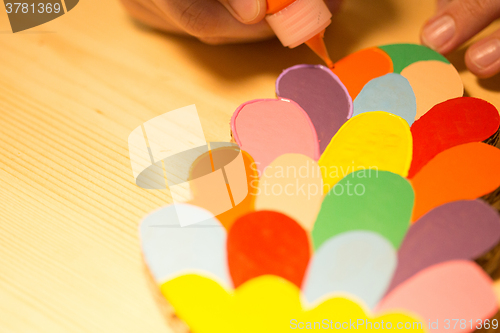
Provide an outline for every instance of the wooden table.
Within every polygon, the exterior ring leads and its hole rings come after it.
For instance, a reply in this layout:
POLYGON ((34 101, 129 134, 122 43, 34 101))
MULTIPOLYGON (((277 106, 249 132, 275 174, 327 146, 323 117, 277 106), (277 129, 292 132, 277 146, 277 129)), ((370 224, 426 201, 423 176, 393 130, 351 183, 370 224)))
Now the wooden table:
MULTIPOLYGON (((283 48, 277 40, 247 45, 225 46, 207 46, 195 40, 165 35, 146 29, 132 22, 117 1, 83 0, 71 12, 47 24, 16 34, 11 33, 6 13, 0 10, 0 270, 0 332, 107 332, 171 332, 155 302, 144 271, 137 232, 138 223, 144 215, 171 200, 166 191, 140 189, 134 183, 128 155, 127 140, 129 133, 143 122, 168 111, 196 103, 208 141, 230 140, 229 119, 238 105, 251 99, 274 97, 274 82, 283 69, 299 63, 319 63, 318 59, 304 46, 291 50, 283 48)), ((417 42, 421 24, 433 13, 433 0, 347 0, 343 9, 327 32, 326 41, 335 60, 364 47, 397 42, 417 42)), ((500 108, 500 77, 479 81, 465 69, 462 49, 449 56, 461 73, 468 95, 483 98, 500 108)))

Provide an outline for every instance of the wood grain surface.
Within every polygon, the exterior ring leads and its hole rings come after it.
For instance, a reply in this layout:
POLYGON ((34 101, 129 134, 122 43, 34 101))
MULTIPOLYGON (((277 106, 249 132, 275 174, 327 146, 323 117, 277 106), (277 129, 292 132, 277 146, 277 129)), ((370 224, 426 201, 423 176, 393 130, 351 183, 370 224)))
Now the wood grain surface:
MULTIPOLYGON (((166 35, 148 29, 131 21, 117 1, 82 0, 72 11, 51 22, 24 32, 12 34, 4 7, 0 8, 0 332, 93 332, 149 332, 171 332, 155 301, 141 257, 137 228, 142 216, 172 200, 167 190, 143 190, 134 184, 127 148, 127 136, 136 127, 155 116, 186 105, 197 104, 207 141, 230 141, 229 119, 235 109, 242 103, 252 99, 274 97, 274 82, 283 69, 299 63, 318 63, 319 59, 304 46, 291 50, 283 48, 277 40, 245 45, 209 46, 192 39, 166 35)), ((327 46, 335 60, 364 47, 396 42, 417 42, 421 25, 433 12, 434 0, 346 0, 343 9, 326 33, 327 46)), ((464 68, 464 48, 449 57, 461 73, 468 95, 483 98, 500 108, 500 76, 489 80, 478 80, 464 68)))

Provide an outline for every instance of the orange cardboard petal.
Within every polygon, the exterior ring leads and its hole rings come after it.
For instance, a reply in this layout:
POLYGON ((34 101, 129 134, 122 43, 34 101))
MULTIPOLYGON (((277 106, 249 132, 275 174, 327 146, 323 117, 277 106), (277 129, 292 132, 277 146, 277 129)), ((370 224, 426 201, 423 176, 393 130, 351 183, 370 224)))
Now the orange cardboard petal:
POLYGON ((475 199, 491 192, 500 186, 500 149, 483 143, 466 143, 452 148, 440 153, 426 165, 411 180, 415 193, 415 203, 412 219, 413 223, 430 210, 443 204, 458 200, 475 199))

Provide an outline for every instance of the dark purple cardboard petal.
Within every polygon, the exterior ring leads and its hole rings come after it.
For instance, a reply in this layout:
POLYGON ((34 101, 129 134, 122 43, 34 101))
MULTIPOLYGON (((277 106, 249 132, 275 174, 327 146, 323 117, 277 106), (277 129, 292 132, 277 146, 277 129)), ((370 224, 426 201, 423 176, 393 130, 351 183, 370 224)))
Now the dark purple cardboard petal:
POLYGON ((500 241, 500 217, 497 211, 484 202, 479 200, 464 200, 448 203, 432 210, 417 221, 409 230, 398 252, 398 265, 387 293, 409 278, 424 269, 435 264, 451 260, 464 259, 474 259, 485 253, 500 241))
POLYGON ((353 110, 352 100, 346 88, 335 74, 331 70, 324 66, 318 65, 298 65, 287 69, 280 75, 276 82, 276 92, 279 97, 293 100, 303 108, 309 116, 315 128, 318 135, 319 145, 321 154, 326 149, 332 138, 346 121, 352 116, 353 110))

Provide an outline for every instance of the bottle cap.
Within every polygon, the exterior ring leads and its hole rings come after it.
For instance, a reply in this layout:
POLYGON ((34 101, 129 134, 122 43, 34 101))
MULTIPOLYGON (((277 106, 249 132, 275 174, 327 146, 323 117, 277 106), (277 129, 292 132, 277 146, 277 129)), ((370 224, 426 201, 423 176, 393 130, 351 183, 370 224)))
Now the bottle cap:
POLYGON ((290 48, 293 48, 307 41, 325 29, 331 22, 332 15, 324 1, 325 0, 297 0, 277 13, 266 16, 266 20, 273 30, 283 45, 290 48))

